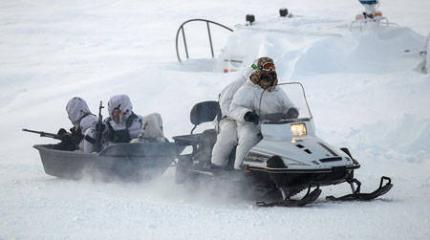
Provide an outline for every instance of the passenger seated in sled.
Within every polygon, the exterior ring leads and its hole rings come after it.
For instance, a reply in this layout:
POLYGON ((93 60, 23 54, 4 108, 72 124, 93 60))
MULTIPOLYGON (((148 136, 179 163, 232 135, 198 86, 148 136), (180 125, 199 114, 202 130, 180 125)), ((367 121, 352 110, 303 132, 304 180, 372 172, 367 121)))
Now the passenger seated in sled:
POLYGON ((246 83, 250 76, 255 70, 252 66, 256 66, 259 62, 260 58, 255 61, 253 65, 244 69, 238 76, 237 79, 226 86, 221 92, 218 99, 220 110, 219 115, 219 119, 217 123, 217 133, 215 145, 213 147, 211 155, 211 159, 212 167, 217 168, 224 168, 228 166, 228 161, 230 154, 236 146, 238 141, 237 136, 237 128, 236 121, 228 116, 229 111, 232 100, 234 95, 239 89, 242 85, 246 83))
POLYGON ((87 130, 95 126, 97 122, 97 117, 93 114, 91 112, 85 100, 79 97, 74 97, 69 100, 66 106, 66 109, 69 119, 73 125, 69 132, 63 128, 59 129, 58 134, 61 138, 61 143, 57 144, 55 148, 61 150, 65 150, 72 151, 77 150, 84 151, 84 136, 87 130))
MULTIPOLYGON (((143 117, 133 112, 133 107, 130 98, 126 95, 117 95, 110 98, 108 105, 109 117, 103 120, 103 125, 101 128, 103 145, 115 144, 116 143, 143 142, 147 141, 152 142, 164 142, 166 141, 164 136, 161 116, 157 113, 153 113, 143 117)), ((92 128, 85 138, 86 152, 95 152, 95 141, 97 129, 96 128, 92 128)))
MULTIPOLYGON (((260 116, 275 113, 284 113, 290 118, 296 118, 298 115, 298 111, 291 102, 284 91, 276 86, 278 81, 275 66, 272 59, 266 57, 258 59, 254 72, 250 76, 248 81, 240 87, 238 91, 234 94, 227 117, 236 121, 237 129, 237 135, 238 143, 235 156, 234 169, 240 169, 244 158, 250 149, 261 140, 261 134, 258 127, 260 116)), ((224 162, 221 166, 226 166, 229 160, 225 157, 224 162)), ((224 156, 228 156, 231 152, 231 148, 224 153, 224 156)), ((222 138, 217 139, 222 140, 222 138)))

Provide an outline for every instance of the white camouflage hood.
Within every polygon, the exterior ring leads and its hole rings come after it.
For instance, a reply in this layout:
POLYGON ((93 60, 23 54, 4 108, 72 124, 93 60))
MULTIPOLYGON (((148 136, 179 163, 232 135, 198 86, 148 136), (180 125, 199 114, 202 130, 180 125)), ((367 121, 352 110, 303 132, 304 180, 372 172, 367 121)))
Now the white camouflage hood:
POLYGON ((82 98, 78 97, 73 97, 73 98, 69 100, 66 106, 66 110, 68 114, 68 116, 70 120, 74 126, 79 126, 79 121, 86 115, 91 113, 87 104, 82 98))
POLYGON ((112 111, 117 108, 121 110, 124 114, 124 118, 127 119, 132 113, 133 107, 130 99, 127 95, 123 94, 125 95, 116 95, 111 97, 108 103, 108 106, 109 116, 112 117, 112 111))

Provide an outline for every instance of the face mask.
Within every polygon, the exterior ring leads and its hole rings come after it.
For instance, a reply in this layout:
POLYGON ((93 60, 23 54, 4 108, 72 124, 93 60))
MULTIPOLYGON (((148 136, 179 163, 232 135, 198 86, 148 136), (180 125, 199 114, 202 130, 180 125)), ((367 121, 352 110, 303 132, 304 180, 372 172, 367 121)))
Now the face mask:
POLYGON ((121 124, 124 118, 124 113, 119 109, 117 108, 112 111, 112 119, 115 123, 119 124, 120 122, 121 124))
POLYGON ((262 71, 260 74, 260 78, 259 83, 260 87, 264 89, 267 89, 274 86, 276 82, 277 78, 276 72, 268 72, 262 71))

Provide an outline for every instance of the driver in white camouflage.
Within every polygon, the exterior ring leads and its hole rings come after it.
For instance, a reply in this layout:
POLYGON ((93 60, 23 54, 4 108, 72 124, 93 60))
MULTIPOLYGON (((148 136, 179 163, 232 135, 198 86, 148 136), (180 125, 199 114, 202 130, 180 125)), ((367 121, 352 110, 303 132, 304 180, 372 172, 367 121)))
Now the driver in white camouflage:
POLYGON ((217 168, 224 168, 227 166, 229 159, 231 153, 238 142, 237 131, 237 125, 235 120, 229 117, 230 106, 234 95, 243 84, 245 84, 249 77, 255 70, 251 67, 247 67, 247 68, 240 72, 236 80, 227 85, 222 91, 219 95, 219 102, 221 113, 221 118, 218 122, 218 129, 217 139, 215 144, 212 150, 212 154, 211 159, 212 167, 217 168))
POLYGON ((290 109, 297 112, 297 110, 287 96, 283 90, 276 86, 278 80, 275 65, 272 59, 267 57, 258 58, 257 64, 253 66, 256 70, 251 75, 248 81, 238 90, 234 96, 230 108, 229 117, 237 121, 238 145, 236 151, 234 169, 241 169, 244 158, 250 149, 261 140, 261 134, 258 125, 260 120, 260 116, 267 114, 278 113, 289 113, 290 109))

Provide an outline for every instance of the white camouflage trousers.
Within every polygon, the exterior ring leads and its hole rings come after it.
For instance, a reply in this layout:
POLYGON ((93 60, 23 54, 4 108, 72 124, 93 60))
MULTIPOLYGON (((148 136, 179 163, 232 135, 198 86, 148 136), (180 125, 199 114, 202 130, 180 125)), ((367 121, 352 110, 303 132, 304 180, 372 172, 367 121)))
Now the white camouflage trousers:
POLYGON ((217 139, 212 151, 212 155, 211 162, 215 165, 221 167, 226 167, 228 163, 230 154, 238 142, 237 131, 236 121, 228 118, 223 118, 219 123, 219 132, 217 136, 217 139))
POLYGON ((248 122, 243 122, 245 123, 237 123, 238 145, 236 151, 234 166, 235 169, 241 169, 242 163, 245 157, 248 153, 250 149, 258 143, 261 139, 261 134, 259 129, 258 129, 256 124, 248 122))

